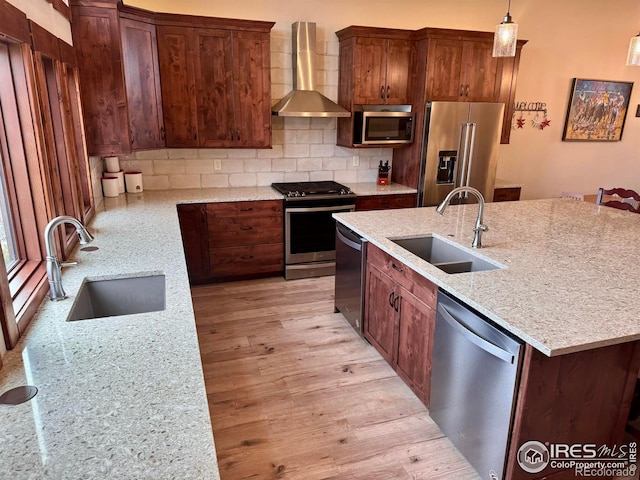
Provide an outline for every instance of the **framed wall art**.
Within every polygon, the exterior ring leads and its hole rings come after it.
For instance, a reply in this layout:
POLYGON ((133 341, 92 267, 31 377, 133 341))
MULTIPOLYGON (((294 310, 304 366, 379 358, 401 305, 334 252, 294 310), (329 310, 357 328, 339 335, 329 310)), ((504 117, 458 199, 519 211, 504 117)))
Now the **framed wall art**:
POLYGON ((633 82, 581 79, 573 78, 572 85, 562 139, 564 141, 617 141, 621 139, 628 108, 633 82))

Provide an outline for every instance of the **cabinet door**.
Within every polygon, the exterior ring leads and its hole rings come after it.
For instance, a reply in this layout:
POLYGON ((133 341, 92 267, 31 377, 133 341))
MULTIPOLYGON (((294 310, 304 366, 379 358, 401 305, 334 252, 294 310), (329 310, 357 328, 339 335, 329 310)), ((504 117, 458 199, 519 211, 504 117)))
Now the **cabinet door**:
POLYGON ((387 39, 373 38, 358 38, 356 41, 355 56, 354 95, 353 104, 379 104, 384 103, 386 92, 386 79, 387 39))
POLYGON ((396 370, 399 374, 412 389, 428 406, 431 366, 431 354, 435 323, 435 311, 407 291, 402 288, 399 309, 398 347, 396 363, 396 370))
POLYGON ((166 132, 166 147, 198 147, 197 112, 195 92, 195 79, 192 42, 193 38, 193 28, 166 26, 157 26, 158 51, 160 68, 163 113, 166 132))
POLYGON ((270 56, 269 39, 269 34, 254 32, 233 32, 233 99, 235 107, 235 117, 234 146, 243 147, 267 148, 271 146, 270 56))
POLYGON ((386 72, 386 80, 385 103, 390 104, 412 104, 412 99, 413 85, 411 72, 415 61, 415 49, 413 41, 390 39, 388 43, 387 65, 386 72))
POLYGON ((492 57, 492 51, 493 47, 492 43, 477 41, 464 41, 464 54, 463 63, 464 67, 465 101, 492 102, 498 102, 500 94, 500 84, 502 69, 501 59, 492 57))
POLYGON ((394 282, 373 265, 367 263, 367 279, 364 326, 364 335, 388 363, 393 364, 397 329, 395 324, 396 312, 393 305, 399 295, 394 282))
POLYGON ((463 101, 464 90, 463 73, 463 42, 456 39, 442 39, 437 38, 429 40, 427 63, 427 99, 437 101, 463 101))
POLYGON ((164 146, 164 121, 162 115, 161 90, 157 48, 156 27, 152 24, 125 18, 120 20, 125 79, 129 117, 130 142, 133 150, 160 148, 164 146))
POLYGON ((198 111, 198 123, 199 145, 203 147, 227 147, 231 145, 234 128, 233 103, 233 65, 231 35, 230 30, 194 29, 194 42, 195 80, 198 111))
POLYGON ((72 10, 73 18, 73 42, 77 52, 80 78, 81 97, 83 106, 85 131, 88 154, 102 156, 127 154, 131 151, 129 135, 125 84, 122 68, 121 42, 118 27, 118 11, 114 8, 105 8, 74 6, 72 10))
POLYGON ((209 253, 206 204, 182 204, 177 206, 183 245, 190 283, 195 284, 206 282, 210 278, 209 261, 209 253))

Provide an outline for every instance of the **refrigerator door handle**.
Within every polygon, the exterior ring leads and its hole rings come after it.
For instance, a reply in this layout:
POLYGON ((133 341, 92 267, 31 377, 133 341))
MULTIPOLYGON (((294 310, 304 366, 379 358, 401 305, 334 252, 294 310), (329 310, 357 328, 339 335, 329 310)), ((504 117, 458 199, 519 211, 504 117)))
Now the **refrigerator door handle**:
MULTIPOLYGON (((461 152, 462 158, 461 168, 460 181, 458 186, 468 186, 468 175, 469 169, 468 165, 469 155, 469 139, 471 127, 474 124, 468 123, 463 123, 461 126, 461 131, 460 146, 459 152, 461 152)), ((468 194, 464 192, 460 194, 460 198, 467 198, 468 194)))
MULTIPOLYGON (((470 143, 468 147, 468 164, 466 174, 466 181, 465 186, 470 186, 470 182, 472 165, 474 157, 474 152, 475 138, 477 123, 472 123, 468 125, 470 126, 471 136, 470 143)), ((465 198, 468 198, 468 193, 465 191, 465 198)))

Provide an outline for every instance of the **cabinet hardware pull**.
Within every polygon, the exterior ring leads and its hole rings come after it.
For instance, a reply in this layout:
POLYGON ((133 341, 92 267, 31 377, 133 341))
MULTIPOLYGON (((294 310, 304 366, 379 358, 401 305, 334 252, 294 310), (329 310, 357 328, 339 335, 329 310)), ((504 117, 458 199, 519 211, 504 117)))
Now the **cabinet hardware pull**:
POLYGON ((162 126, 160 130, 161 135, 161 139, 164 141, 166 138, 166 131, 164 126, 162 126))
POLYGON ((240 208, 241 213, 242 212, 246 212, 254 210, 253 209, 253 207, 248 207, 250 208, 240 208))
POLYGON ((464 84, 461 84, 460 93, 461 98, 463 95, 464 97, 464 84))
POLYGON ((240 227, 240 230, 244 230, 246 231, 251 230, 254 228, 251 226, 244 225, 240 227))
POLYGON ((465 90, 465 96, 468 97, 469 95, 469 86, 467 83, 465 90))
POLYGON ((389 304, 393 309, 393 300, 395 295, 395 291, 392 291, 389 296, 389 304))
POLYGON ((402 267, 398 266, 394 263, 392 261, 392 268, 397 271, 401 273, 404 271, 402 267))
POLYGON ((396 296, 395 300, 394 298, 393 307, 394 311, 397 312, 399 311, 399 301, 401 297, 400 296, 396 296))
POLYGON ((250 260, 254 258, 253 255, 244 255, 240 257, 242 258, 240 259, 246 260, 250 260))
POLYGON ((387 91, 386 98, 388 99, 390 96, 390 86, 387 86, 387 91))
POLYGON ((384 99, 384 88, 383 84, 380 88, 380 98, 383 99, 384 99))

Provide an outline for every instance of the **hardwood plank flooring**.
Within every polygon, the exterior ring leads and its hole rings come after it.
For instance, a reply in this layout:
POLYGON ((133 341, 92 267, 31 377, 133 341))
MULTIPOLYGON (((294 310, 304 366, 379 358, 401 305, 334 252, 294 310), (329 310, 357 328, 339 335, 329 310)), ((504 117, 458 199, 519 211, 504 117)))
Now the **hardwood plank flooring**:
POLYGON ((341 315, 333 313, 334 277, 289 281, 279 278, 193 287, 192 293, 214 436, 222 480, 255 479, 333 479, 337 480, 472 479, 480 478, 428 416, 427 410, 373 348, 360 338, 341 315))

